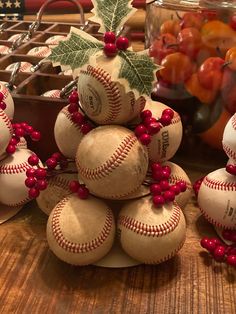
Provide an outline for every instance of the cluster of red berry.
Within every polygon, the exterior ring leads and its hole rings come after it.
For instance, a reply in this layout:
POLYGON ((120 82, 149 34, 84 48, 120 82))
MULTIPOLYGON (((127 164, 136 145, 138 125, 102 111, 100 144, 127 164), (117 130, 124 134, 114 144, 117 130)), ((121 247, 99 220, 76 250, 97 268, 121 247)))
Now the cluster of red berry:
POLYGON ((197 198, 199 190, 201 185, 204 178, 205 177, 201 177, 201 178, 195 181, 193 185, 193 189, 196 196, 197 198))
POLYGON ((210 238, 204 237, 201 241, 201 246, 210 252, 214 259, 218 262, 225 262, 229 265, 236 267, 236 231, 234 230, 224 230, 222 234, 222 235, 225 239, 230 241, 234 243, 230 245, 223 243, 218 239, 216 238, 210 238))
POLYGON ((87 199, 89 196, 89 191, 84 184, 80 184, 79 181, 74 180, 70 182, 69 187, 72 193, 76 193, 80 199, 87 199))
POLYGON ((232 175, 235 175, 236 177, 236 165, 231 164, 227 164, 229 165, 226 165, 226 171, 232 175))
POLYGON ((151 136, 157 134, 163 126, 166 126, 170 124, 174 116, 174 111, 170 109, 164 109, 162 113, 161 118, 157 120, 153 116, 152 118, 152 113, 150 110, 146 110, 142 111, 140 115, 142 122, 142 123, 137 126, 136 125, 135 131, 134 129, 135 134, 143 145, 149 145, 151 141, 151 136))
POLYGON ((129 46, 129 42, 128 38, 120 36, 117 39, 115 33, 111 32, 105 32, 104 37, 104 44, 105 42, 104 48, 104 52, 107 57, 115 57, 118 52, 118 50, 127 50, 127 49, 129 46))
POLYGON ((1 110, 5 110, 6 108, 6 103, 2 100, 4 99, 4 95, 1 91, 0 93, 0 108, 1 110))
POLYGON ((16 147, 19 142, 21 137, 30 136, 30 138, 34 141, 39 141, 41 137, 41 136, 40 132, 37 131, 31 126, 27 123, 25 122, 21 122, 23 123, 16 123, 12 124, 13 130, 13 135, 6 149, 6 151, 8 154, 12 154, 16 151, 16 147))
POLYGON ((79 126, 82 133, 85 134, 86 134, 93 129, 93 126, 89 123, 87 118, 79 111, 79 96, 77 91, 75 89, 69 96, 68 98, 69 102, 68 110, 71 115, 71 118, 75 124, 76 123, 79 126))
POLYGON ((150 186, 150 191, 153 197, 153 201, 154 205, 158 207, 164 205, 165 203, 172 202, 174 201, 176 196, 180 194, 181 192, 185 192, 187 188, 186 184, 184 181, 180 181, 173 185, 170 185, 169 180, 171 173, 171 168, 168 166, 163 166, 159 163, 156 162, 151 164, 151 172, 152 182, 150 186))

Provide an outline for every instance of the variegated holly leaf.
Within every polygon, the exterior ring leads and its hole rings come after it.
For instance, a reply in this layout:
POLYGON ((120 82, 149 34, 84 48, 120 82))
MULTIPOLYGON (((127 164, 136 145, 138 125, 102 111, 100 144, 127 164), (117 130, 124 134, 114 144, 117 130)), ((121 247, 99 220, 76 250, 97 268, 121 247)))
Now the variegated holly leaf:
POLYGON ((91 12, 95 15, 88 19, 92 21, 100 24, 99 32, 104 33, 107 31, 111 31, 116 33, 119 29, 120 30, 127 20, 137 11, 133 8, 131 4, 132 0, 92 0, 94 8, 91 12))
POLYGON ((73 70, 77 68, 81 68, 85 64, 89 63, 89 59, 97 52, 103 49, 104 45, 103 43, 99 41, 95 38, 81 30, 72 27, 69 35, 68 40, 62 41, 56 47, 52 49, 52 54, 47 58, 52 61, 54 66, 58 65, 62 66, 69 66, 73 70))
POLYGON ((128 88, 132 89, 140 95, 145 95, 150 96, 151 92, 153 88, 153 82, 156 80, 155 75, 156 71, 160 70, 162 67, 155 64, 151 58, 150 58, 146 52, 139 53, 126 50, 128 51, 119 51, 119 55, 121 58, 120 72, 119 70, 117 79, 125 86, 123 79, 124 79, 128 82, 129 86, 128 88))

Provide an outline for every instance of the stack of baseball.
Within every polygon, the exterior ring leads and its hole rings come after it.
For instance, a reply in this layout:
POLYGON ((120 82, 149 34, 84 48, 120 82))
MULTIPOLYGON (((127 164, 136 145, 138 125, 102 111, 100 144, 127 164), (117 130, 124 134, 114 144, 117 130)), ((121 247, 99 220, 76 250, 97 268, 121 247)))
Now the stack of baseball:
POLYGON ((62 154, 76 163, 72 166, 77 168, 76 179, 89 190, 89 196, 85 199, 86 190, 79 190, 82 185, 77 186, 76 193, 71 193, 66 186, 73 175, 52 180, 47 190, 43 192, 38 200, 39 207, 49 214, 47 229, 47 238, 50 247, 57 257, 68 263, 76 265, 83 265, 95 263, 105 257, 112 248, 114 241, 118 239, 125 253, 133 259, 141 263, 157 264, 173 257, 184 244, 186 231, 185 219, 181 209, 186 205, 191 193, 191 182, 182 168, 168 160, 174 156, 180 144, 182 136, 182 124, 179 115, 174 111, 172 122, 168 125, 161 128, 160 132, 152 136, 149 144, 144 146, 134 132, 135 126, 140 124, 142 112, 149 110, 155 119, 159 119, 168 107, 161 103, 154 102, 149 98, 140 97, 136 98, 134 92, 118 82, 112 80, 112 71, 118 71, 114 64, 119 56, 108 59, 104 56, 97 65, 86 65, 80 73, 78 80, 78 90, 79 100, 82 111, 78 110, 76 117, 72 114, 73 104, 77 102, 76 93, 72 94, 70 101, 71 105, 62 109, 57 118, 55 125, 55 139, 62 154), (153 196, 150 192, 150 187, 143 185, 147 178, 153 163, 158 163, 162 166, 169 166, 171 173, 168 183, 173 184, 178 181, 185 182, 187 188, 185 192, 177 196, 174 202, 170 201, 158 206, 153 201, 153 196))

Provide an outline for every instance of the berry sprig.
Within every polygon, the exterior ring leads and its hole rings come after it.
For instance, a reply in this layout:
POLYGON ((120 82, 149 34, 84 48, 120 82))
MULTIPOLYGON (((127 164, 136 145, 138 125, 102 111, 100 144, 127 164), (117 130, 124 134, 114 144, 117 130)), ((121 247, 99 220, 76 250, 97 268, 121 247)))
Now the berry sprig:
POLYGON ((69 162, 65 156, 64 156, 59 152, 55 152, 45 161, 46 167, 47 165, 47 169, 51 174, 51 171, 57 169, 55 168, 59 167, 59 169, 63 169, 67 168, 69 162))
POLYGON ((103 50, 105 55, 108 57, 112 57, 116 56, 119 50, 120 50, 124 51, 128 49, 129 45, 129 41, 128 38, 121 36, 117 38, 114 32, 106 32, 104 35, 104 44, 105 42, 104 48, 103 50))
POLYGON ((2 100, 4 99, 4 95, 1 91, 0 94, 0 109, 5 110, 6 108, 6 103, 2 100))
POLYGON ((200 189, 202 182, 204 178, 205 177, 201 177, 201 178, 195 181, 193 185, 193 189, 196 197, 198 196, 198 193, 200 189))
MULTIPOLYGON (((211 254, 215 261, 220 262, 224 262, 236 268, 236 241, 235 243, 231 245, 227 245, 221 242, 219 239, 215 238, 209 238, 205 237, 201 240, 200 245, 204 248, 211 254)), ((234 231, 233 230, 235 238, 236 240, 236 232, 234 231)))
POLYGON ((134 129, 135 134, 143 145, 149 145, 151 141, 151 136, 155 135, 156 134, 160 131, 162 127, 170 125, 172 120, 174 116, 174 111, 171 109, 165 109, 163 111, 160 119, 155 119, 157 118, 152 117, 152 113, 150 110, 146 110, 142 111, 140 115, 142 122, 138 125, 136 126, 135 131, 134 129))
POLYGON ((229 165, 226 165, 226 171, 232 175, 236 176, 236 165, 231 164, 227 164, 229 165))
POLYGON ((69 183, 69 187, 72 193, 76 193, 80 199, 86 199, 88 198, 90 193, 89 192, 88 188, 83 184, 80 184, 79 181, 74 180, 69 183))
POLYGON ((13 135, 6 149, 6 152, 9 154, 14 154, 15 150, 16 152, 16 147, 19 142, 21 137, 30 136, 30 138, 34 141, 39 141, 41 138, 41 134, 40 132, 35 130, 32 126, 25 122, 21 122, 23 123, 14 123, 12 124, 13 130, 13 135))
POLYGON ((83 111, 79 104, 79 96, 77 91, 75 90, 73 90, 69 96, 68 99, 69 102, 68 111, 71 115, 71 120, 72 118, 73 122, 79 126, 82 133, 85 134, 86 134, 92 130, 93 128, 92 124, 88 121, 88 118, 82 113, 83 111))
POLYGON ((152 199, 155 206, 160 207, 166 203, 174 201, 176 196, 180 194, 181 192, 185 192, 187 188, 186 183, 183 181, 179 181, 175 184, 171 185, 169 182, 170 177, 171 173, 171 168, 168 166, 163 166, 159 163, 155 162, 151 164, 151 176, 152 180, 150 184, 150 191, 152 195, 152 199))

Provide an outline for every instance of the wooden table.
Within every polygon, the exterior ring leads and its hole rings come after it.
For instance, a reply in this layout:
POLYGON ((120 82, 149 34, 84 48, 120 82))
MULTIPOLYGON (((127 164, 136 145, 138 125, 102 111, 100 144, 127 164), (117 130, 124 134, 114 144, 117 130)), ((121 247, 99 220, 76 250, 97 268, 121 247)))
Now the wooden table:
MULTIPOLYGON (((184 211, 186 216, 188 227, 186 243, 178 255, 169 261, 156 266, 148 266, 144 265, 123 269, 109 269, 92 266, 82 267, 76 267, 65 264, 56 258, 49 249, 46 241, 45 230, 47 218, 37 207, 35 203, 28 204, 17 216, 0 226, 1 249, 0 254, 0 287, 1 313, 99 313, 176 313, 201 313, 222 313, 227 314, 236 313, 236 272, 232 268, 213 262, 206 252, 201 249, 199 241, 203 235, 215 236, 213 228, 201 217, 193 197, 184 211)), ((194 180, 203 174, 196 171, 189 171, 189 175, 194 180)))

